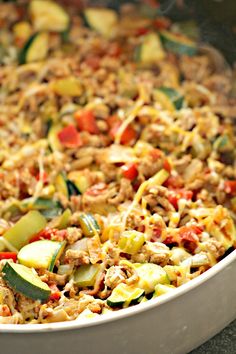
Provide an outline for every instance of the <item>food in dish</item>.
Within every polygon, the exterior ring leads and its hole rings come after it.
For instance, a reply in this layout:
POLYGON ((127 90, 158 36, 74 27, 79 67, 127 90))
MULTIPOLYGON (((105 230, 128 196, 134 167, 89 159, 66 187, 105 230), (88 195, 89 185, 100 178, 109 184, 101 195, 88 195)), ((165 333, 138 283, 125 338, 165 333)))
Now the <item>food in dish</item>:
POLYGON ((233 96, 233 74, 227 66, 221 71, 211 56, 202 53, 197 39, 186 36, 181 26, 158 14, 150 17, 142 15, 143 8, 122 7, 119 14, 110 9, 86 8, 80 13, 73 8, 64 8, 51 1, 33 0, 28 4, 0 4, 0 43, 1 47, 0 86, 0 268, 0 323, 43 323, 65 321, 96 316, 147 301, 172 291, 204 272, 233 250, 235 243, 236 180, 235 163, 235 129, 233 125, 235 114, 235 100, 233 96))

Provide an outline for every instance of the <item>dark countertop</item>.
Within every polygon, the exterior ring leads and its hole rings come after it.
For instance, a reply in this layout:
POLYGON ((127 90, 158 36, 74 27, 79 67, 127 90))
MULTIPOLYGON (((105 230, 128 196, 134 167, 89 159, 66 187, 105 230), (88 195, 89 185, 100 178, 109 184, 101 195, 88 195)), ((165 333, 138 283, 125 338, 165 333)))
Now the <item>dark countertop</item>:
POLYGON ((210 340, 198 348, 194 350, 190 353, 188 354, 236 354, 236 320, 233 322, 221 332, 210 340))

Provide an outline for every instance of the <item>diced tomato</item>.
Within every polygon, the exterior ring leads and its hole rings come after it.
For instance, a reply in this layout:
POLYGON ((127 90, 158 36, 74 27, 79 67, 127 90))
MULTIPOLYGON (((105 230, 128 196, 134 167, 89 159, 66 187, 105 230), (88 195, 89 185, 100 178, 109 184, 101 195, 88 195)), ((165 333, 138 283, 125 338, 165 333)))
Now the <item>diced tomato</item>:
POLYGON ((173 205, 176 210, 178 209, 178 201, 181 199, 191 200, 193 196, 193 192, 188 190, 181 189, 178 189, 170 191, 170 193, 168 197, 169 202, 173 205))
POLYGON ((166 171, 170 173, 171 171, 171 166, 168 160, 169 159, 165 159, 163 162, 163 167, 166 171))
POLYGON ((74 125, 69 125, 61 130, 58 134, 58 137, 62 145, 69 148, 73 148, 80 147, 82 144, 82 140, 81 142, 80 136, 74 125))
POLYGON ((48 174, 44 171, 41 178, 40 173, 37 173, 35 177, 38 182, 40 179, 41 179, 43 183, 46 183, 48 180, 48 174))
POLYGON ((90 55, 92 56, 88 56, 85 60, 86 65, 90 67, 92 69, 96 71, 97 70, 100 68, 100 62, 101 60, 99 56, 94 56, 90 55))
POLYGON ((154 29, 155 28, 159 30, 164 30, 169 28, 171 24, 170 20, 168 18, 162 17, 158 17, 160 18, 155 19, 153 22, 154 29))
POLYGON ((75 115, 75 117, 79 130, 84 131, 86 131, 92 134, 98 134, 99 132, 99 131, 94 114, 92 111, 88 110, 86 111, 80 112, 76 112, 75 115))
MULTIPOLYGON (((128 125, 124 130, 120 138, 120 143, 124 145, 131 143, 136 137, 137 135, 135 129, 131 126, 133 125, 128 125)), ((120 122, 116 122, 110 130, 109 134, 114 140, 116 136, 122 123, 120 122)))
POLYGON ((183 185, 183 181, 181 177, 177 175, 178 176, 169 176, 167 180, 165 181, 163 185, 168 188, 172 188, 176 189, 177 187, 177 189, 182 187, 183 185))
POLYGON ((193 225, 189 226, 184 226, 180 228, 179 233, 180 239, 184 247, 191 251, 192 252, 196 249, 199 239, 199 237, 198 237, 202 232, 203 231, 202 228, 196 225, 193 225))
POLYGON ((236 183, 235 179, 234 181, 232 180, 228 180, 230 181, 225 181, 224 184, 224 189, 227 194, 236 194, 236 183))
POLYGON ((99 183, 95 185, 94 185, 85 192, 88 195, 93 196, 97 196, 101 194, 107 189, 107 185, 104 183, 99 183))
POLYGON ((120 45, 117 43, 114 43, 110 44, 107 54, 112 57, 117 58, 119 58, 122 53, 122 49, 120 45))
POLYGON ((55 229, 45 228, 45 229, 41 231, 37 234, 32 237, 29 242, 30 243, 44 239, 51 240, 52 236, 55 236, 58 231, 59 230, 55 229))
POLYGON ((162 228, 157 226, 154 226, 152 236, 150 240, 151 242, 155 242, 159 241, 160 243, 160 239, 162 234, 162 228))
POLYGON ((61 293, 60 291, 55 284, 50 284, 49 286, 51 290, 51 294, 49 298, 49 300, 56 301, 58 301, 61 297, 61 293))
POLYGON ((163 154, 161 150, 156 148, 154 150, 153 148, 150 152, 150 154, 154 160, 158 160, 159 158, 163 156, 163 154))
POLYGON ((17 259, 17 253, 15 252, 0 252, 0 260, 7 259, 12 259, 15 263, 17 259))
POLYGON ((178 246, 178 242, 176 240, 173 236, 167 236, 163 242, 165 245, 172 246, 178 246))
POLYGON ((151 30, 149 28, 145 27, 140 27, 142 28, 138 28, 136 31, 136 36, 141 36, 146 34, 151 30))
POLYGON ((137 165, 133 163, 129 163, 131 164, 123 165, 121 169, 122 171, 123 176, 128 179, 132 181, 138 176, 138 171, 136 166, 137 165))

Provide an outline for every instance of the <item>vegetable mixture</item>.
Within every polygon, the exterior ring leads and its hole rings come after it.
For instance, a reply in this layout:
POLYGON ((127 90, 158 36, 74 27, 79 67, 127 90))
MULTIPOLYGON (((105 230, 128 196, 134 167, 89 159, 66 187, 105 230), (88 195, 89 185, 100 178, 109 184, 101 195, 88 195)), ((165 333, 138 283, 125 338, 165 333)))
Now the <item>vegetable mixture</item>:
POLYGON ((127 4, 122 6, 119 13, 107 8, 62 8, 59 4, 45 0, 0 3, 0 324, 46 323, 90 318, 149 300, 170 292, 206 271, 234 249, 236 237, 234 222, 236 218, 236 206, 235 129, 236 107, 234 74, 214 48, 201 44, 196 25, 175 23, 160 14, 158 7, 148 12, 146 7, 127 4))

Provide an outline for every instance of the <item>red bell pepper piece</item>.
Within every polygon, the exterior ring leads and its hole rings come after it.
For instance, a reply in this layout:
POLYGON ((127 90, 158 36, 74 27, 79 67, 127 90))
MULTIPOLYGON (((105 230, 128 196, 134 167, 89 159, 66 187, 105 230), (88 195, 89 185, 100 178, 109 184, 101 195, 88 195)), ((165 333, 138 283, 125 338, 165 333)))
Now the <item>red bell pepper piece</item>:
POLYGON ((160 17, 156 19, 153 22, 153 26, 158 30, 165 30, 169 28, 171 24, 171 22, 168 18, 162 17, 160 17))
POLYGON ((169 159, 165 159, 163 162, 163 167, 166 171, 170 173, 171 171, 171 166, 168 160, 169 159))
POLYGON ((129 163, 131 164, 123 165, 121 168, 123 176, 128 179, 132 181, 138 176, 138 171, 136 166, 137 165, 133 163, 129 163))
POLYGON ((15 263, 17 259, 17 253, 15 252, 0 252, 0 260, 7 259, 12 259, 15 263))
POLYGON ((84 131, 86 131, 92 134, 98 134, 99 132, 99 131, 94 114, 92 111, 88 110, 89 111, 77 112, 75 113, 75 117, 79 130, 84 131))
POLYGON ((144 27, 140 27, 142 28, 138 28, 136 31, 136 36, 141 36, 147 34, 150 30, 151 29, 144 27))
POLYGON ((101 61, 100 57, 96 56, 91 56, 93 55, 89 56, 85 59, 85 62, 87 66, 88 66, 95 71, 99 69, 100 67, 100 61, 101 61))
POLYGON ((51 290, 51 294, 49 298, 49 300, 56 301, 58 301, 61 297, 61 293, 60 291, 55 284, 50 284, 49 286, 51 290))
POLYGON ((52 236, 55 236, 57 234, 58 230, 56 229, 45 228, 45 229, 41 231, 37 234, 32 237, 29 242, 30 243, 41 240, 45 239, 46 240, 51 240, 52 236))
MULTIPOLYGON (((137 135, 135 129, 131 126, 133 125, 128 125, 124 130, 122 134, 121 133, 120 142, 121 144, 125 145, 130 143, 135 139, 137 135)), ((121 122, 117 122, 111 129, 109 133, 114 140, 118 132, 121 125, 121 122)))
POLYGON ((35 177, 37 181, 41 180, 39 179, 42 178, 42 182, 45 183, 48 181, 48 174, 44 171, 41 178, 40 173, 37 173, 36 177, 35 177))
POLYGON ((193 196, 193 192, 188 190, 181 189, 177 189, 177 190, 170 191, 170 193, 168 197, 169 202, 173 205, 176 210, 178 209, 178 201, 181 199, 191 200, 193 196))
POLYGON ((228 180, 230 181, 225 181, 224 184, 224 189, 227 194, 236 194, 236 183, 235 179, 234 181, 232 180, 228 180))
POLYGON ((73 125, 69 125, 61 130, 58 134, 59 141, 60 141, 62 145, 69 148, 73 148, 80 147, 82 144, 79 133, 73 125))

